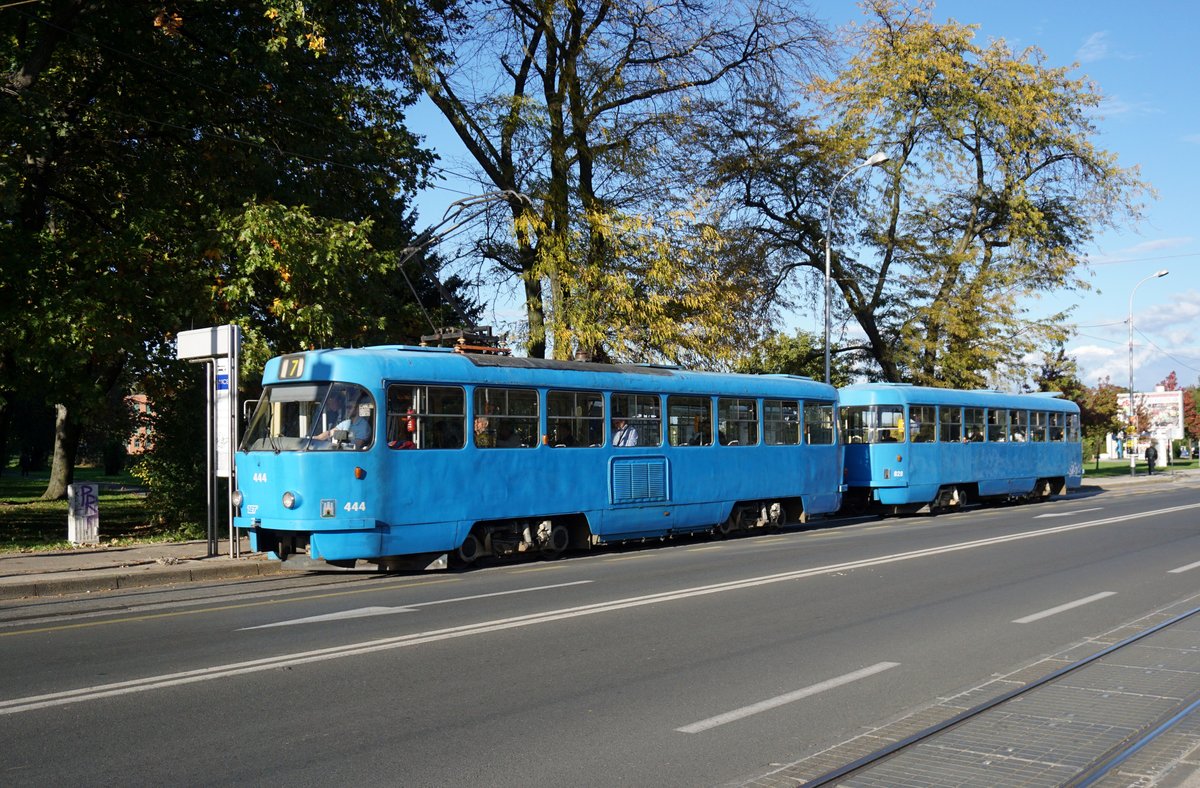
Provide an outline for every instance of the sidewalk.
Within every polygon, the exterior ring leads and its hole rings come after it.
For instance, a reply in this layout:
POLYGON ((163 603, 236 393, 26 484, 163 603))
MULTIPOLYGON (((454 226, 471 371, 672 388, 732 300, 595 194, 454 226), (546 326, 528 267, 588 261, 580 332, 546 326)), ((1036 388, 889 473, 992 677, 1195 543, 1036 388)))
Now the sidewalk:
MULTIPOLYGON (((242 538, 240 558, 230 558, 228 540, 220 540, 219 555, 208 557, 206 541, 179 542, 105 548, 80 548, 75 550, 54 552, 0 553, 0 601, 87 593, 203 581, 229 580, 292 573, 264 554, 249 552, 248 539, 242 538)), ((1135 477, 1126 476, 1091 479, 1085 474, 1083 484, 1085 488, 1118 489, 1134 484, 1157 484, 1200 478, 1200 470, 1173 471, 1169 466, 1153 476, 1147 476, 1143 465, 1135 477)))
POLYGON ((82 547, 71 551, 15 553, 0 553, 0 600, 67 595, 194 582, 250 578, 284 573, 279 561, 269 560, 265 554, 249 552, 248 539, 242 538, 240 558, 230 558, 228 539, 219 541, 220 553, 209 557, 207 541, 160 543, 122 547, 82 547))

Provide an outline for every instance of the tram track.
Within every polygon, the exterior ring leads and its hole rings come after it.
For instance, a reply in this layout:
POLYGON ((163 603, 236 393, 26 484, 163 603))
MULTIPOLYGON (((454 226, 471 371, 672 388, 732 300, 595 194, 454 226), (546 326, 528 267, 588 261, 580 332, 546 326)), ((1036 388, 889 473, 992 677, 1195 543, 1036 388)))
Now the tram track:
MULTIPOLYGON (((774 772, 770 785, 780 785, 780 780, 807 787, 945 784, 978 785, 1074 786, 1153 784, 1144 763, 1137 781, 1116 773, 1200 711, 1200 607, 1192 607, 1050 673, 964 710, 847 763, 814 776, 802 777, 803 769, 792 768, 774 772), (1104 720, 1105 713, 1121 706, 1136 707, 1140 713, 1104 720)), ((1189 747, 1200 747, 1193 733, 1189 747)))

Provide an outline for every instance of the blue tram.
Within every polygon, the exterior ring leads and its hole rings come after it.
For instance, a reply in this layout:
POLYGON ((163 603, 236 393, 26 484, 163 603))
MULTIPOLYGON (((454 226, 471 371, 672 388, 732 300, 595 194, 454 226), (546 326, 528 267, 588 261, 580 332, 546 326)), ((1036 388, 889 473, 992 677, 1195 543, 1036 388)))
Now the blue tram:
POLYGON ((360 558, 387 568, 443 567, 448 559, 469 563, 484 555, 553 554, 600 543, 709 530, 721 532, 774 527, 840 508, 842 447, 836 437, 836 389, 827 385, 791 376, 703 373, 658 366, 593 364, 455 352, 447 348, 384 346, 358 349, 317 350, 275 358, 266 365, 263 390, 236 455, 235 525, 249 532, 253 549, 270 552, 298 567, 351 566, 360 558))
POLYGON ((970 499, 1044 498, 1081 486, 1082 466, 1079 408, 1075 403, 1058 398, 1058 393, 1008 394, 991 391, 965 391, 880 383, 849 386, 839 390, 841 435, 843 440, 847 508, 881 507, 892 513, 915 511, 926 505, 935 511, 958 508, 970 499))

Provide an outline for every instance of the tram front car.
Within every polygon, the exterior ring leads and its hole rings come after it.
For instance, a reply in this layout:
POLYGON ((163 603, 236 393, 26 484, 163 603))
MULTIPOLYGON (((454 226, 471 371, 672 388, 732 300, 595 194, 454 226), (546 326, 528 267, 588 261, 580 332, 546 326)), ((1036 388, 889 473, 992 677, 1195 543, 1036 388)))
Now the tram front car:
MULTIPOLYGON (((353 567, 359 557, 383 555, 383 533, 377 526, 386 500, 381 450, 389 437, 379 433, 379 407, 384 403, 381 376, 368 359, 343 351, 313 351, 271 359, 264 370, 263 390, 235 458, 238 483, 233 502, 238 512, 234 525, 249 532, 252 550, 267 552, 298 568, 353 567)), ((406 552, 419 552, 421 545, 415 544, 406 552)))

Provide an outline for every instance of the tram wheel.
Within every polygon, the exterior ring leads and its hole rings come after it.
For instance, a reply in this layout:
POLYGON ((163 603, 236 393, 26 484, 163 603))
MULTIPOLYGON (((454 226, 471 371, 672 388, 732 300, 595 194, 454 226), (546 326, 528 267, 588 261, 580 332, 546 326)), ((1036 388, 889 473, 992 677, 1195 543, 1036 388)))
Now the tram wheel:
POLYGON ((456 562, 461 566, 468 566, 477 560, 483 554, 483 546, 473 532, 468 534, 455 553, 456 562))
POLYGON ((957 510, 962 510, 965 506, 967 499, 967 494, 965 489, 957 486, 953 488, 953 493, 951 501, 951 505, 957 510))
POLYGON ((569 545, 570 541, 570 535, 568 530, 563 524, 556 524, 551 529, 548 542, 542 549, 542 556, 548 558, 556 558, 563 554, 569 545))

